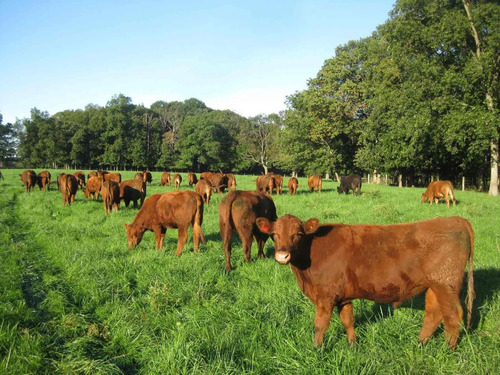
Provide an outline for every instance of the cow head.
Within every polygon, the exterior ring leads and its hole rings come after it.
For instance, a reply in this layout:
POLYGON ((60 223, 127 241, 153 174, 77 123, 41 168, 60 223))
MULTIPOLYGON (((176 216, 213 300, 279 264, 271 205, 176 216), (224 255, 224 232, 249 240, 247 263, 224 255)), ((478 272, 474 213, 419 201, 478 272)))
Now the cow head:
POLYGON ((130 224, 124 223, 124 227, 126 228, 126 232, 128 243, 129 248, 130 250, 134 248, 141 242, 143 235, 145 231, 142 227, 132 224, 130 224))
POLYGON ((272 235, 275 245, 275 260, 282 264, 288 264, 294 257, 304 236, 315 233, 319 226, 319 220, 316 218, 312 218, 305 222, 300 221, 298 218, 292 215, 284 215, 276 220, 275 222, 271 222, 266 218, 260 217, 256 219, 256 224, 260 231, 267 234, 272 235))
POLYGON ((427 202, 429 198, 427 194, 425 193, 427 192, 424 192, 421 197, 421 201, 422 203, 426 203, 427 202))

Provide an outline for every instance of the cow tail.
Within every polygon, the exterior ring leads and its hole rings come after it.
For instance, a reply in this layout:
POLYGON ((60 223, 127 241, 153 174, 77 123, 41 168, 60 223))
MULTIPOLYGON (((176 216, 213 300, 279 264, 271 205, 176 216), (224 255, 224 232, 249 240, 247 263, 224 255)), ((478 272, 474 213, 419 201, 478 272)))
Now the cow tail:
POLYGON ((473 273, 473 264, 474 242, 474 232, 469 222, 467 220, 467 229, 469 233, 470 239, 470 252, 468 262, 469 264, 467 280, 467 294, 466 298, 467 314, 467 330, 469 330, 471 324, 473 305, 473 301, 475 298, 474 286, 473 273))
POLYGON ((204 237, 201 225, 202 225, 203 219, 203 200, 200 195, 196 200, 196 205, 197 205, 193 226, 194 231, 199 233, 200 238, 203 244, 206 244, 206 241, 204 237))
POLYGON ((234 226, 232 215, 232 206, 234 202, 239 195, 239 194, 235 193, 231 195, 226 195, 225 198, 229 198, 224 208, 225 210, 224 217, 228 218, 226 223, 224 220, 219 219, 220 223, 220 230, 223 242, 230 241, 232 230, 234 226), (224 224, 224 227, 221 226, 224 224))

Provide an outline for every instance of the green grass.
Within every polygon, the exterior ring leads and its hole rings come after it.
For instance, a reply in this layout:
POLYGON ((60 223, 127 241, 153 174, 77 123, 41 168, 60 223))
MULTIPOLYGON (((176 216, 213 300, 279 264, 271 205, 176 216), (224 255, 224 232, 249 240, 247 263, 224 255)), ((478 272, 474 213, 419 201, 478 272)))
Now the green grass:
MULTIPOLYGON (((322 194, 306 192, 306 178, 299 178, 299 194, 273 196, 279 216, 289 212, 303 219, 318 217, 321 222, 365 223, 381 224, 414 221, 440 216, 460 215, 470 220, 475 230, 475 271, 476 295, 472 331, 462 333, 456 352, 448 350, 442 329, 423 347, 416 342, 423 318, 423 299, 418 297, 396 310, 364 300, 354 301, 358 345, 349 348, 342 324, 334 313, 321 350, 313 349, 315 307, 301 292, 289 267, 281 266, 272 259, 273 242, 266 243, 266 260, 256 260, 256 249, 254 244, 251 264, 245 263, 239 239, 234 239, 232 261, 234 269, 230 274, 224 272, 225 263, 219 231, 217 206, 223 196, 215 194, 204 216, 203 229, 208 244, 194 254, 191 234, 181 257, 175 257, 177 231, 168 229, 163 251, 156 251, 153 232, 147 232, 141 244, 133 251, 128 250, 123 222, 131 223, 138 210, 123 208, 105 218, 102 201, 87 201, 81 191, 77 193, 74 205, 64 208, 59 191, 24 193, 18 170, 2 170, 6 180, 0 181, 0 359, 0 373, 19 374, 39 373, 126 374, 406 374, 489 374, 498 372, 500 339, 500 200, 481 193, 456 191, 458 205, 448 209, 445 204, 434 206, 419 203, 424 189, 363 185, 361 197, 337 195, 337 182, 324 181, 322 194)), ((237 176, 238 189, 254 190, 254 176, 237 176)), ((159 186, 160 173, 153 173, 153 184, 147 194, 174 190, 159 186)), ((123 178, 133 178, 134 172, 122 172, 123 178)))

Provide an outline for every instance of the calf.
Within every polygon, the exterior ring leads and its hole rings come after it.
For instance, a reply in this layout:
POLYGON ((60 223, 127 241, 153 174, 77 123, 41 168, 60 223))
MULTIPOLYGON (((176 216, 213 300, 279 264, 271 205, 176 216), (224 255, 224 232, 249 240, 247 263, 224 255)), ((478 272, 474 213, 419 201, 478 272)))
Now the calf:
POLYGON ((120 203, 120 187, 118 183, 112 180, 107 180, 102 185, 101 192, 104 205, 105 215, 111 214, 112 207, 118 212, 120 203))
POLYGON ((291 195, 296 195, 297 189, 299 185, 298 183, 298 179, 295 177, 291 177, 288 182, 288 187, 290 196, 291 195))
POLYGON ((100 192, 102 185, 102 179, 96 176, 95 176, 88 178, 85 190, 85 196, 88 200, 90 198, 95 199, 99 199, 100 192))
POLYGON ((281 264, 290 264, 301 290, 316 305, 315 326, 315 345, 320 346, 329 324, 333 308, 337 306, 349 343, 356 343, 352 299, 367 299, 380 303, 393 303, 395 307, 426 290, 424 322, 418 340, 425 344, 444 319, 445 337, 452 351, 456 345, 463 316, 463 312, 459 297, 465 266, 469 262, 467 290, 467 327, 470 327, 473 295, 473 259, 474 235, 470 222, 460 217, 437 218, 419 222, 390 225, 366 225, 320 224, 316 218, 303 222, 291 215, 286 215, 273 222, 265 218, 259 218, 255 221, 262 232, 273 236, 275 244, 275 259, 281 264))
POLYGON ((351 175, 346 176, 341 179, 340 187, 336 187, 339 194, 344 193, 348 194, 350 188, 352 190, 354 195, 360 195, 361 193, 360 189, 361 191, 362 180, 360 176, 355 174, 351 174, 351 175))
POLYGON ((211 197, 213 189, 213 188, 209 180, 203 179, 204 180, 200 180, 196 183, 195 188, 196 193, 200 194, 201 195, 204 202, 207 206, 207 210, 208 208, 211 197))
POLYGON ((124 223, 128 241, 129 249, 132 249, 140 243, 145 231, 148 230, 155 232, 156 249, 162 249, 167 228, 178 228, 178 241, 176 255, 180 256, 187 240, 188 234, 187 230, 190 224, 193 226, 193 239, 195 252, 198 252, 200 238, 204 245, 206 242, 201 229, 203 218, 203 202, 200 195, 192 191, 178 191, 161 194, 154 194, 147 199, 131 224, 124 223))
POLYGON ((313 175, 308 178, 308 183, 309 191, 319 191, 321 194, 322 184, 322 179, 321 175, 313 175))
POLYGON ((252 237, 256 240, 258 247, 258 258, 264 258, 263 247, 269 235, 265 233, 261 233, 255 225, 255 221, 257 217, 264 217, 272 220, 276 220, 276 209, 273 201, 271 197, 262 193, 250 191, 237 191, 229 191, 226 196, 224 196, 219 205, 219 222, 220 228, 226 260, 226 270, 230 272, 231 268, 230 258, 231 256, 231 239, 233 230, 236 230, 243 244, 243 251, 247 262, 251 262, 251 253, 252 237))
POLYGON ((120 200, 124 201, 126 207, 128 208, 130 201, 133 201, 134 208, 137 208, 137 203, 140 199, 141 207, 144 201, 146 194, 146 184, 143 180, 132 179, 126 180, 120 183, 120 200))
POLYGON ((449 199, 448 195, 452 198, 453 206, 456 206, 456 202, 454 194, 453 185, 450 181, 433 181, 429 183, 429 184, 426 190, 422 195, 421 200, 422 204, 430 201, 431 206, 434 200, 437 206, 440 198, 444 198, 448 207, 450 207, 449 199))
POLYGON ((63 206, 70 205, 74 202, 75 196, 78 189, 78 182, 76 178, 71 174, 61 174, 59 180, 59 189, 62 194, 63 202, 63 206))

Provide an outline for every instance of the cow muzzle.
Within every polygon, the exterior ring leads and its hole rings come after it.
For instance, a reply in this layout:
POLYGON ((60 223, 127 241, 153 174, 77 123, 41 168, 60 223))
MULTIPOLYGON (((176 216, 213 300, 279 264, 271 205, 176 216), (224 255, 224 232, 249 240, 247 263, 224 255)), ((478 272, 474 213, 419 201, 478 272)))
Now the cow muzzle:
POLYGON ((275 260, 279 263, 285 265, 289 263, 291 258, 291 256, 290 252, 284 251, 276 251, 275 254, 275 260))

